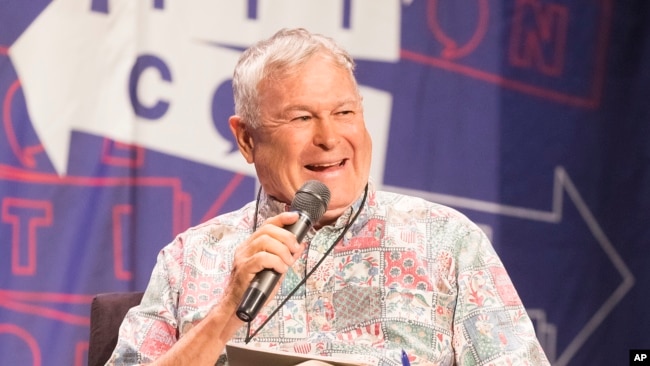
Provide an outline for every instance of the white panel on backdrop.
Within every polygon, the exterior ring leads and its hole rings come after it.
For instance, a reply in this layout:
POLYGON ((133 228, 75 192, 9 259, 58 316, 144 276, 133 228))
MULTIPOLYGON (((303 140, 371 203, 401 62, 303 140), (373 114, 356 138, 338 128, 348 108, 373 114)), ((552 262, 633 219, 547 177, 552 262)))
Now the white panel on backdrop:
MULTIPOLYGON (((212 121, 213 98, 218 87, 229 82, 240 51, 269 31, 286 26, 298 26, 294 18, 312 24, 314 29, 341 39, 357 56, 384 61, 398 59, 399 12, 389 11, 399 7, 397 1, 383 1, 372 7, 368 1, 355 1, 350 13, 350 24, 364 26, 341 29, 341 2, 313 3, 311 7, 298 6, 296 10, 301 15, 284 18, 264 17, 264 13, 273 13, 273 7, 267 2, 261 1, 258 20, 246 22, 245 29, 230 29, 228 18, 242 28, 243 4, 218 8, 219 2, 204 2, 182 8, 177 2, 162 9, 154 9, 150 3, 113 0, 106 14, 93 14, 85 3, 72 0, 53 1, 11 47, 10 55, 20 77, 33 125, 56 171, 63 176, 67 170, 70 135, 72 131, 84 132, 147 148, 189 160, 254 176, 254 168, 243 160, 229 136, 221 135, 214 124, 228 121, 212 121), (166 106, 154 117, 144 117, 134 112, 134 98, 145 107, 161 103, 166 106), (158 66, 137 71, 135 62, 145 56, 158 66), (377 17, 359 16, 360 11, 375 13, 377 17), (371 45, 361 40, 382 40, 381 44, 371 45), (371 37, 369 31, 382 33, 371 37), (238 18, 232 11, 241 12, 238 18)), ((368 127, 374 140, 372 176, 378 184, 382 182, 392 103, 392 96, 388 93, 362 86, 368 127)))
POLYGON ((208 39, 218 43, 232 44, 244 47, 270 35, 282 27, 304 27, 316 32, 322 33, 335 39, 342 45, 356 58, 387 62, 395 62, 399 60, 401 27, 401 6, 399 0, 360 0, 350 1, 350 9, 343 9, 345 1, 299 0, 261 0, 256 2, 255 17, 251 18, 248 0, 223 0, 219 1, 209 0, 192 1, 192 6, 187 9, 192 14, 192 19, 204 19, 190 24, 193 31, 193 35, 201 39, 208 39), (345 13, 349 13, 349 23, 347 27, 343 18, 345 13))

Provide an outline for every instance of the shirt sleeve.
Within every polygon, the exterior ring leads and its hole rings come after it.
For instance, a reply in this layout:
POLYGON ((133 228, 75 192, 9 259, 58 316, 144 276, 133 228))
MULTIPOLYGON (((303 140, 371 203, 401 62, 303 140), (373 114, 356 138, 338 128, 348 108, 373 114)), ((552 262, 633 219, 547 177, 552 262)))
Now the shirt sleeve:
POLYGON ((181 274, 182 242, 179 238, 174 242, 160 251, 148 285, 140 305, 130 309, 120 327, 117 345, 107 364, 116 366, 133 365, 151 362, 167 351, 178 340, 178 323, 177 319, 178 289, 181 274))
POLYGON ((550 365, 536 337, 534 328, 506 270, 485 234, 475 225, 470 223, 468 233, 458 238, 460 251, 458 255, 458 275, 457 279, 458 295, 454 318, 454 350, 457 364, 466 366, 479 365, 550 365))

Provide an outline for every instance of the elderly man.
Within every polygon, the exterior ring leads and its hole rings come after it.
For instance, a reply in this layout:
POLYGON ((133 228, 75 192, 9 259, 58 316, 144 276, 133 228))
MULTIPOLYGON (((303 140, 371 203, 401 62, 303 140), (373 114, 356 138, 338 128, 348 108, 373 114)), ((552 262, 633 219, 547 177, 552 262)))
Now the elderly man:
POLYGON ((236 67, 233 80, 236 114, 228 120, 244 159, 255 167, 261 187, 256 199, 235 212, 223 214, 182 233, 160 253, 142 304, 130 310, 121 328, 118 344, 109 364, 211 365, 226 364, 225 343, 246 341, 263 348, 350 359, 359 364, 402 365, 404 350, 411 365, 549 365, 535 336, 532 324, 499 258, 483 232, 458 211, 425 200, 376 190, 369 177, 372 143, 365 125, 361 95, 353 73, 355 64, 349 54, 329 38, 300 29, 285 29, 245 50, 236 67), (289 209, 295 194, 306 182, 315 180, 327 186, 332 196, 322 217, 309 230, 301 243, 286 227, 296 222, 299 215, 289 209), (283 276, 259 314, 247 324, 236 315, 239 304, 256 273, 269 268, 283 276))

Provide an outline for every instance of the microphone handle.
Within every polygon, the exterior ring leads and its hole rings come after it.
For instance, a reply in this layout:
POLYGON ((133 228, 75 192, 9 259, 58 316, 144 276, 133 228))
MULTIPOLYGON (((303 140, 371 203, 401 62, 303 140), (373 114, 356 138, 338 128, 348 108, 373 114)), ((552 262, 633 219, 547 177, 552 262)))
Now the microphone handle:
MULTIPOLYGON (((271 269, 264 269, 256 274, 254 278, 245 293, 236 312, 239 319, 245 322, 249 322, 254 319, 267 300, 280 278, 281 274, 271 269)), ((295 234, 299 244, 312 226, 309 216, 298 210, 299 218, 294 224, 283 227, 283 228, 295 234)))
POLYGON ((238 318, 246 322, 250 322, 254 319, 261 308, 267 301, 269 294, 265 289, 274 289, 281 276, 279 273, 271 269, 265 269, 257 273, 246 291, 238 308, 236 313, 238 318))

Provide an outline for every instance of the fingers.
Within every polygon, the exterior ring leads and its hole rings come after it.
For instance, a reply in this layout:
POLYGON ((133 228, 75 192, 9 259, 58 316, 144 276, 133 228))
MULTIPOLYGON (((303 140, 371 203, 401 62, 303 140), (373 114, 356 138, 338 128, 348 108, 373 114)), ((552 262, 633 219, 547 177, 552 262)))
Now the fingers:
MULTIPOLYGON (((302 253, 305 247, 297 242, 295 235, 282 227, 295 223, 298 219, 298 214, 294 212, 286 212, 270 218, 247 239, 236 248, 231 275, 226 290, 226 301, 238 304, 256 274, 264 269, 272 269, 281 274, 285 274, 288 269, 302 253)), ((278 290, 280 282, 278 282, 273 294, 278 290)))
POLYGON ((249 239, 240 245, 235 252, 235 266, 246 267, 246 272, 254 274, 266 268, 273 269, 280 273, 285 273, 289 267, 301 253, 303 248, 297 241, 295 235, 282 227, 295 223, 298 218, 298 214, 293 212, 288 212, 272 217, 265 221, 263 225, 254 232, 249 239))

